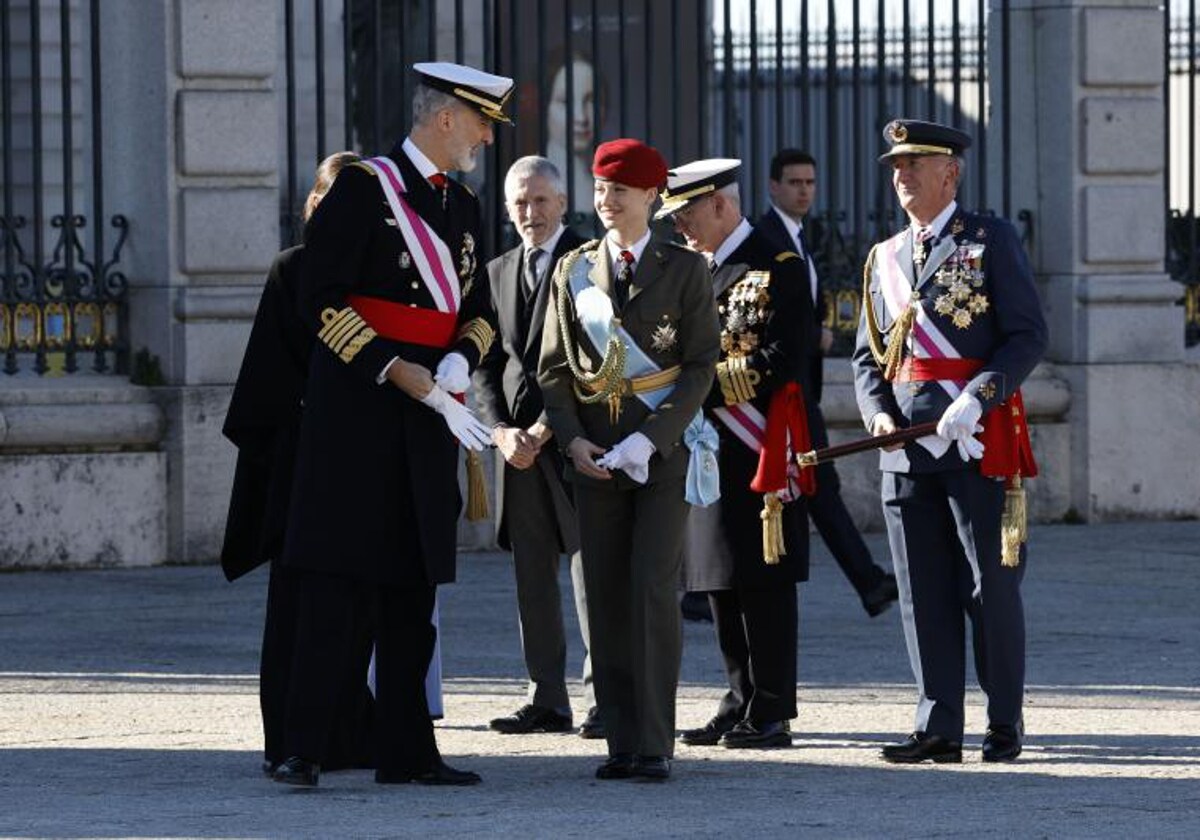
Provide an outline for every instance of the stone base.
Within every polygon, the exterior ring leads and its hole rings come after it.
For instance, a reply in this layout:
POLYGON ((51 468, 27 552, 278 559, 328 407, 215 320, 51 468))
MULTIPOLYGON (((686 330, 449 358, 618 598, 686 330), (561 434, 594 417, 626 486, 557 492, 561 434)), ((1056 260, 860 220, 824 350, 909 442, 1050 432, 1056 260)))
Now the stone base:
POLYGON ((0 459, 0 569, 27 568, 122 566, 145 566, 163 562, 166 556, 167 520, 164 504, 167 467, 166 454, 158 452, 112 453, 4 455, 0 459))
POLYGON ((1196 453, 1200 451, 1200 426, 1196 421, 1196 398, 1200 391, 1200 364, 1169 364, 1058 365, 1058 371, 1071 383, 1072 407, 1068 417, 1070 424, 1071 505, 1076 514, 1087 522, 1139 518, 1192 518, 1200 516, 1200 472, 1195 468, 1196 453))

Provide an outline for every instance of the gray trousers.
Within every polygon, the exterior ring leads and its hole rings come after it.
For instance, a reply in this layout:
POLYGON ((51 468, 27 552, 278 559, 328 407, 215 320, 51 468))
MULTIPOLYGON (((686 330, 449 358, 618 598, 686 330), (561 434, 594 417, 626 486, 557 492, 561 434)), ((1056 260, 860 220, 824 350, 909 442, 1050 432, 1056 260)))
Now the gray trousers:
MULTIPOLYGON (((520 471, 505 464, 504 489, 505 517, 514 560, 522 648, 529 677, 528 702, 541 707, 562 710, 571 709, 565 678, 567 644, 565 634, 559 580, 560 558, 559 530, 547 478, 538 462, 528 469, 520 471)), ((570 559, 575 606, 584 647, 583 683, 588 710, 596 705, 592 677, 587 600, 580 552, 575 552, 570 559)))
POLYGON ((981 476, 975 468, 922 474, 883 473, 882 482, 883 510, 896 573, 907 648, 920 695, 914 729, 961 742, 964 727, 965 659, 963 640, 967 618, 971 621, 975 666, 981 687, 986 694, 989 725, 1016 725, 1021 720, 1024 690, 1025 628, 1020 586, 1026 564, 1024 548, 1020 564, 1014 568, 1001 566, 1000 525, 1004 502, 1003 482, 981 476))
POLYGON ((675 737, 675 704, 682 645, 682 633, 678 594, 684 528, 689 507, 685 501, 682 477, 631 489, 619 489, 614 480, 604 487, 576 485, 575 491, 588 600, 597 699, 606 726, 609 754, 629 753, 647 756, 673 757, 675 737))

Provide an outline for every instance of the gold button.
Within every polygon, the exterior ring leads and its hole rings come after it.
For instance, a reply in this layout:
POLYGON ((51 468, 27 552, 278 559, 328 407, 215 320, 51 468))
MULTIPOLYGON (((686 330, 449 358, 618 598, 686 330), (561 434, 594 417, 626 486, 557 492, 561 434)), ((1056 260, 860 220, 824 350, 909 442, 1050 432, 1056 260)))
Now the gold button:
POLYGON ((911 294, 911 300, 916 301, 920 300, 920 294, 918 290, 914 289, 911 294))

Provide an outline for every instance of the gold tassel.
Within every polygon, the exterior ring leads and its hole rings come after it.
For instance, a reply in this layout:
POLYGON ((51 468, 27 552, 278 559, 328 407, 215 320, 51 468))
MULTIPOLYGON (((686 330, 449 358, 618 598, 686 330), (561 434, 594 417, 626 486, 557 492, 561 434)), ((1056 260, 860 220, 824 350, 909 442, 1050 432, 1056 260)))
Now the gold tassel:
POLYGON ((1002 554, 1001 559, 1002 566, 1012 568, 1018 566, 1020 561, 1020 549, 1027 539, 1027 509, 1026 498, 1020 476, 1016 475, 1012 477, 1005 493, 1005 501, 1001 525, 1002 554))
POLYGON ((782 514, 783 504, 780 500, 777 493, 771 492, 763 495, 764 506, 759 516, 763 523, 763 552, 764 562, 769 565, 777 565, 780 561, 780 557, 786 553, 782 525, 782 514))
POLYGON ((467 500, 466 519, 473 522, 486 519, 490 516, 486 487, 485 473, 482 459, 478 453, 467 449, 466 456, 467 479, 468 491, 467 500))

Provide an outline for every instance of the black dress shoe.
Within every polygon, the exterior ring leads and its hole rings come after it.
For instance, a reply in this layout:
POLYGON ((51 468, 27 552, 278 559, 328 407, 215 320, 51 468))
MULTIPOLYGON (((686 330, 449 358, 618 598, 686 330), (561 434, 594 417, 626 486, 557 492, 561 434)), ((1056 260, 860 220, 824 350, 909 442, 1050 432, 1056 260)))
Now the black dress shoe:
POLYGON ((269 759, 265 759, 262 763, 261 768, 264 775, 272 778, 276 770, 280 766, 280 762, 269 759))
POLYGON ((320 766, 315 763, 306 761, 298 757, 292 757, 278 765, 272 776, 273 781, 296 786, 309 787, 317 787, 320 773, 320 766))
POLYGON ((636 763, 633 775, 640 780, 647 781, 660 782, 669 779, 671 772, 671 760, 663 756, 640 756, 636 763))
POLYGON ((440 760, 437 765, 429 770, 418 773, 377 770, 375 774, 375 782, 381 784, 404 784, 409 783, 434 786, 466 786, 478 784, 482 781, 480 775, 471 771, 462 771, 451 767, 440 760))
POLYGON ((723 717, 718 715, 709 720, 703 727, 692 729, 683 730, 680 734, 679 740, 684 744, 692 746, 712 746, 717 744, 723 736, 735 727, 737 720, 727 717, 723 717))
POLYGON ((898 598, 898 588, 895 576, 887 572, 876 585, 862 596, 862 604, 869 616, 873 618, 885 612, 898 598))
POLYGON ((596 779, 607 780, 628 779, 633 777, 638 766, 638 762, 634 754, 624 753, 618 753, 609 757, 595 772, 596 779))
POLYGON ((588 739, 602 739, 606 737, 606 729, 598 708, 594 706, 590 708, 584 721, 580 727, 578 733, 581 738, 588 739))
POLYGON ((720 743, 727 748, 736 749, 766 749, 792 746, 792 738, 789 722, 785 720, 763 723, 758 723, 748 719, 740 722, 722 737, 720 743))
POLYGON ((997 725, 989 727, 985 736, 982 747, 982 758, 984 762, 1007 762, 1015 759, 1022 753, 1022 732, 1020 727, 1008 725, 997 725))
POLYGON ((512 715, 491 720, 489 725, 491 729, 504 734, 552 733, 570 732, 573 728, 572 718, 549 708, 527 704, 512 715))
POLYGON ((949 740, 941 736, 918 732, 914 732, 902 743, 884 746, 881 751, 881 757, 886 761, 893 763, 920 763, 926 761, 937 763, 961 763, 962 757, 961 743, 949 740))

